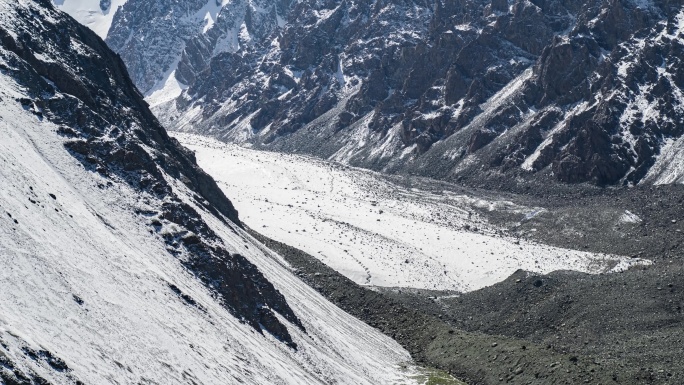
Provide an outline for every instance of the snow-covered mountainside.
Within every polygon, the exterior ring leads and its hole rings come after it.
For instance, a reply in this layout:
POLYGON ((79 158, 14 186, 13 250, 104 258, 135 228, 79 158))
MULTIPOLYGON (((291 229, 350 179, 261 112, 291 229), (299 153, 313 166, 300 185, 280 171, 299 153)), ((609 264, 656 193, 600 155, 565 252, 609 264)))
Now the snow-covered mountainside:
POLYGON ((405 188, 385 180, 376 173, 337 165, 307 157, 251 150, 194 135, 178 134, 178 139, 196 154, 199 164, 212 175, 240 209, 245 224, 274 239, 304 250, 361 285, 469 292, 501 282, 519 269, 531 272, 546 273, 559 270, 598 273, 623 271, 632 266, 646 262, 641 260, 552 247, 503 235, 502 229, 490 224, 478 214, 477 210, 514 212, 523 223, 544 212, 543 208, 522 206, 505 201, 492 201, 444 191, 425 191, 405 188))
POLYGON ((242 231, 236 211, 212 179, 198 167, 191 153, 166 134, 133 86, 120 60, 94 33, 52 7, 48 0, 16 0, 0 3, 0 218, 0 378, 2 384, 231 383, 268 384, 413 384, 414 369, 401 367, 410 357, 395 342, 335 307, 295 277, 285 261, 242 231))
POLYGON ((416 0, 327 2, 318 0, 275 1, 241 0, 194 0, 176 4, 158 0, 128 0, 115 16, 106 42, 122 56, 136 84, 146 94, 156 113, 170 129, 205 134, 227 141, 252 144, 288 152, 302 152, 376 170, 409 172, 438 178, 517 181, 527 178, 606 184, 669 183, 683 181, 682 119, 682 12, 680 2, 619 0, 526 0, 460 1, 416 0))
POLYGON ((87 26, 104 39, 107 35, 112 23, 113 18, 119 6, 125 4, 127 0, 52 0, 57 8, 71 15, 81 23, 87 26))

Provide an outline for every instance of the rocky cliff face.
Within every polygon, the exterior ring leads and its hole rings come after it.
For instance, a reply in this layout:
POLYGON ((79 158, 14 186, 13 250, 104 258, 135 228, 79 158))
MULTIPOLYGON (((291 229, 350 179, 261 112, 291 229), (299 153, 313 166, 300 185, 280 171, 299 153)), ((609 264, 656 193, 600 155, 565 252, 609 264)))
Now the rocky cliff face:
POLYGON ((672 182, 682 179, 682 172, 667 166, 681 158, 679 65, 681 3, 675 1, 591 0, 440 1, 420 0, 326 2, 319 0, 261 2, 254 0, 163 2, 155 0, 130 0, 118 10, 106 42, 121 54, 136 84, 147 96, 157 114, 170 129, 197 132, 228 140, 291 152, 303 152, 351 164, 394 172, 408 172, 448 179, 468 178, 485 173, 509 179, 524 178, 605 184, 632 184, 644 181, 672 182))
MULTIPOLYGON (((451 155, 460 173, 473 175, 482 169, 518 175, 541 173, 551 174, 558 180, 571 183, 588 181, 598 184, 635 184, 643 181, 661 183, 682 181, 682 174, 667 165, 681 161, 680 144, 675 143, 682 135, 682 105, 680 52, 683 40, 681 20, 684 15, 680 5, 667 2, 657 3, 604 2, 587 8, 578 14, 576 24, 567 35, 557 36, 542 50, 534 65, 506 89, 507 94, 500 99, 495 98, 480 106, 481 113, 458 133, 430 151, 433 159, 451 155), (473 144, 489 142, 481 151, 473 151, 473 144), (461 152, 451 152, 451 148, 461 148, 461 152), (471 143, 469 148, 460 143, 471 143)), ((424 159, 417 168, 428 166, 424 159)))

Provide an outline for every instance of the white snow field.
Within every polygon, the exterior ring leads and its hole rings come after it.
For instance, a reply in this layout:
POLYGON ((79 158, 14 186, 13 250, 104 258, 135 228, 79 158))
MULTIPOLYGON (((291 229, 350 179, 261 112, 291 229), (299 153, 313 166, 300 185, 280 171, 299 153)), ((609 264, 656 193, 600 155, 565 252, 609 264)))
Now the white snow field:
POLYGON ((151 232, 135 210, 149 208, 155 198, 134 191, 126 184, 113 182, 87 170, 66 151, 54 125, 24 109, 15 99, 25 97, 23 89, 4 73, 0 72, 0 177, 0 339, 11 361, 55 384, 73 383, 72 376, 87 384, 351 384, 412 384, 419 370, 409 364, 409 354, 394 341, 335 307, 293 275, 282 258, 260 245, 240 229, 228 227, 211 214, 194 205, 182 183, 169 179, 177 193, 197 210, 220 237, 229 252, 245 255, 281 291, 307 330, 307 334, 282 319, 299 348, 296 352, 271 336, 258 333, 231 315, 196 278, 183 269, 181 262, 166 251, 163 238, 151 232), (44 349, 63 359, 71 369, 70 373, 51 370, 45 362, 30 360, 21 348, 44 349), (205 311, 187 305, 169 289, 170 282, 195 299, 205 311))
POLYGON ((75 19, 92 30, 103 39, 105 39, 111 26, 114 16, 118 7, 124 5, 127 0, 111 0, 111 6, 103 11, 100 6, 100 0, 52 0, 57 8, 69 14, 75 19))
POLYGON ((488 201, 442 191, 436 193, 403 188, 388 182, 375 173, 302 156, 252 150, 191 134, 172 133, 187 147, 195 151, 199 165, 212 175, 236 206, 245 224, 269 237, 305 251, 361 285, 441 290, 472 291, 502 281, 518 269, 542 273, 558 270, 572 270, 591 273, 614 272, 626 269, 633 264, 646 262, 614 256, 557 248, 501 236, 498 231, 473 212, 473 208, 517 210, 522 218, 530 218, 544 209, 516 206, 506 201, 488 201))

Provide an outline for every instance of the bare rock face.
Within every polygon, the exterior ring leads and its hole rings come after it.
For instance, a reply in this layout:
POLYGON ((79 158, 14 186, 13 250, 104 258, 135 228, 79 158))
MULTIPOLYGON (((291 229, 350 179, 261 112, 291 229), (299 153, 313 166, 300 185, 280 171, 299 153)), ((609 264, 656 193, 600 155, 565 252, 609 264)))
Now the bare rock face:
POLYGON ((479 173, 484 168, 517 178, 552 177, 561 182, 590 182, 598 184, 633 184, 658 178, 648 170, 657 162, 664 147, 681 137, 680 79, 681 3, 665 1, 637 2, 629 0, 459 1, 423 1, 419 0, 326 2, 318 0, 262 2, 255 0, 234 0, 221 5, 212 0, 196 0, 180 4, 149 0, 129 0, 117 13, 107 41, 122 57, 137 86, 154 102, 154 111, 170 129, 203 133, 227 140, 288 152, 302 152, 351 164, 392 172, 409 172, 450 180, 479 173), (176 98, 157 103, 153 92, 171 84, 178 84, 176 98))
POLYGON ((148 223, 151 234, 157 233, 171 255, 176 256, 192 275, 204 284, 232 314, 260 332, 267 332, 289 345, 296 348, 286 328, 276 316, 275 312, 297 327, 304 328, 283 296, 250 261, 241 255, 229 253, 221 240, 192 205, 180 198, 176 190, 182 186, 192 192, 194 207, 203 207, 233 229, 241 225, 236 210, 211 177, 200 169, 192 153, 170 137, 151 112, 129 77, 123 62, 104 42, 91 31, 57 10, 47 0, 16 7, 11 31, 0 28, 0 57, 7 66, 0 65, 0 70, 26 88, 29 98, 4 103, 19 103, 60 127, 58 132, 64 137, 64 146, 85 168, 101 175, 111 184, 125 183, 149 198, 151 209, 134 213, 148 223))

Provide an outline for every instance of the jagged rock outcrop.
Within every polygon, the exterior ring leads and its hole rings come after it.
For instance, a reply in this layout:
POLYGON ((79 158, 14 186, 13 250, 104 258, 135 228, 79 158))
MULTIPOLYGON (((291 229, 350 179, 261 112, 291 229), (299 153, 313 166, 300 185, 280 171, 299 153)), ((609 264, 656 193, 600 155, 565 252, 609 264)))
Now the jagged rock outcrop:
MULTIPOLYGON (((635 184, 644 180, 653 181, 674 176, 669 174, 648 173, 660 154, 684 133, 676 122, 682 121, 681 91, 675 80, 681 70, 677 58, 682 47, 682 30, 678 27, 682 14, 681 6, 668 3, 651 3, 646 7, 635 3, 614 1, 603 3, 580 14, 577 23, 568 35, 555 37, 544 49, 530 72, 500 106, 487 112, 482 122, 473 121, 464 131, 475 131, 503 119, 509 121, 497 130, 498 136, 488 149, 470 159, 470 163, 504 171, 519 168, 532 173, 550 171, 558 180, 571 183, 588 181, 598 184, 635 184)), ((475 172, 475 166, 464 166, 460 171, 470 168, 470 174, 475 172)), ((457 145, 457 140, 451 138, 445 145, 457 145)), ((674 179, 682 178, 680 173, 674 179)))
POLYGON ((621 184, 681 180, 682 173, 669 165, 681 159, 680 90, 678 85, 681 3, 676 1, 591 0, 445 1, 422 0, 329 2, 313 0, 262 2, 254 0, 233 0, 223 4, 202 0, 175 5, 155 0, 130 0, 117 12, 107 42, 121 54, 137 85, 147 94, 155 112, 170 129, 198 132, 222 139, 290 152, 303 152, 359 166, 394 172, 406 172, 448 179, 466 178, 486 172, 509 180, 540 178, 570 183, 621 184))

